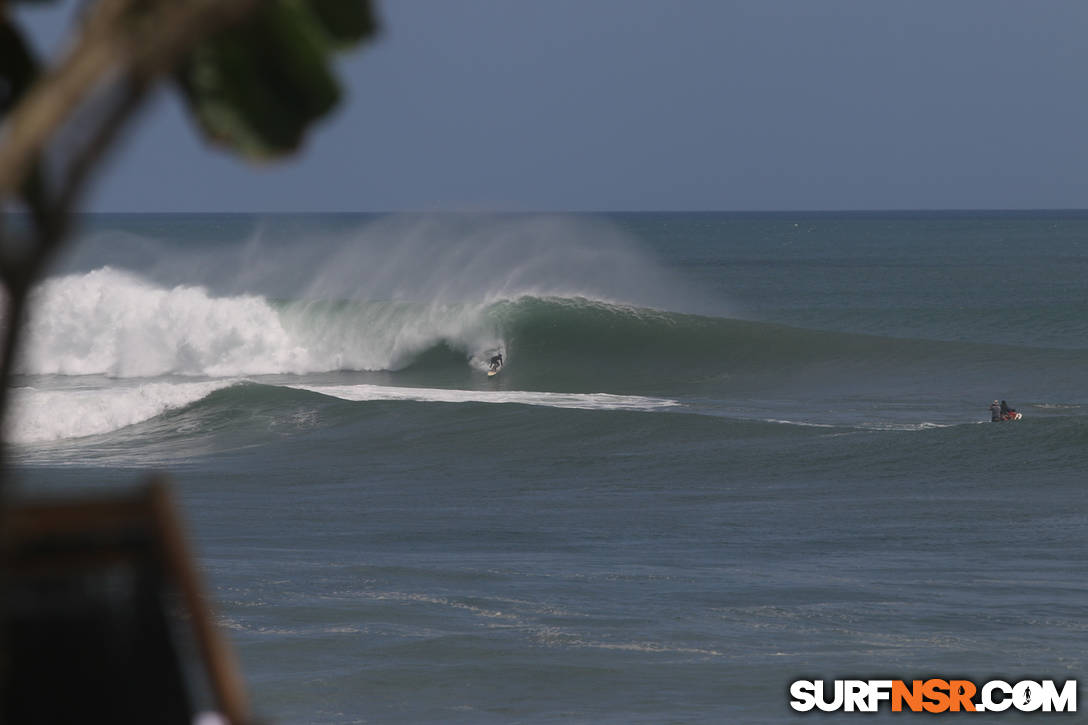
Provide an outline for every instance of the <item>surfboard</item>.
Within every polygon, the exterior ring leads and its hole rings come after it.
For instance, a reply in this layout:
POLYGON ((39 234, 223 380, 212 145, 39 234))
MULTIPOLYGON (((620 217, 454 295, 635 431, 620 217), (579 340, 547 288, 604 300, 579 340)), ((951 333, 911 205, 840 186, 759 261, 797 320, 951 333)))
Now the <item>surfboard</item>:
POLYGON ((501 369, 501 366, 500 368, 493 370, 489 370, 487 373, 488 377, 493 377, 497 375, 501 369))

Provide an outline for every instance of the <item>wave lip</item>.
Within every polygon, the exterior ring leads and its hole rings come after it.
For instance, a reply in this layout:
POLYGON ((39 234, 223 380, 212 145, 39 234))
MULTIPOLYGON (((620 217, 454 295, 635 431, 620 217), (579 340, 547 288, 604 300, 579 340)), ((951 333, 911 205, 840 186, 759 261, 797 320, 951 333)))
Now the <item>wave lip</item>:
POLYGON ((566 393, 527 391, 500 391, 394 387, 368 384, 338 386, 334 385, 291 385, 286 387, 307 391, 351 401, 404 401, 466 403, 472 402, 498 404, 507 403, 571 409, 655 411, 680 406, 677 400, 631 395, 619 395, 604 393, 566 393))

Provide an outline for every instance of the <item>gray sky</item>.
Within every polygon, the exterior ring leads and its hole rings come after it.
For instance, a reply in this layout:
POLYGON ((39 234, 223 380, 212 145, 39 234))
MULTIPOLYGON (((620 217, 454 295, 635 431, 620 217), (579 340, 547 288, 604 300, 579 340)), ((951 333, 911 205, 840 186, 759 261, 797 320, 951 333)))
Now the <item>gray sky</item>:
MULTIPOLYGON (((257 169, 201 145, 173 91, 165 92, 135 125, 128 141, 101 176, 89 207, 95 211, 710 210, 926 209, 948 208, 1087 208, 1088 188, 1088 2, 1081 0, 513 0, 387 0, 378 4, 384 30, 377 42, 344 57, 339 69, 349 96, 333 117, 319 125, 300 157, 257 169)), ((57 36, 68 15, 33 8, 19 14, 45 47, 57 36)))

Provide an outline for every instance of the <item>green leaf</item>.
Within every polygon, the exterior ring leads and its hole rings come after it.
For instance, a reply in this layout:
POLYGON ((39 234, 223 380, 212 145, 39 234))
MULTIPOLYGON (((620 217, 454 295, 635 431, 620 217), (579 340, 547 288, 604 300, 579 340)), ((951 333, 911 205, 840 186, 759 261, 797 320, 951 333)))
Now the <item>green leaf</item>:
POLYGON ((321 22, 330 38, 340 44, 351 45, 373 34, 377 28, 377 23, 369 4, 365 2, 353 2, 341 0, 305 0, 311 11, 321 22))
POLYGON ((360 19, 370 18, 369 3, 356 0, 340 0, 342 6, 358 5, 359 11, 322 14, 315 12, 311 0, 271 0, 262 4, 246 22, 220 33, 199 45, 179 70, 178 77, 183 93, 204 134, 214 141, 223 143, 244 155, 256 159, 272 157, 297 149, 309 125, 333 108, 342 94, 331 67, 333 52, 351 36, 360 33, 360 19), (347 18, 336 34, 330 32, 329 24, 347 18))

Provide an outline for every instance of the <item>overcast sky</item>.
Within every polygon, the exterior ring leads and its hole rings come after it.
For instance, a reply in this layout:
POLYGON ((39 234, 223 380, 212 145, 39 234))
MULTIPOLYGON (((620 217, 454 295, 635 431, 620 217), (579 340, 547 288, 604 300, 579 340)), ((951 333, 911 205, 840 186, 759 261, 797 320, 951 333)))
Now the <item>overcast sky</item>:
MULTIPOLYGON (((1080 0, 389 0, 377 3, 383 27, 380 39, 344 57, 339 70, 349 96, 335 114, 316 128, 302 154, 286 163, 256 168, 201 145, 173 91, 164 92, 134 126, 127 142, 102 175, 89 203, 93 211, 758 210, 1087 208, 1088 198, 1088 2, 1080 0)), ((32 8, 19 14, 45 50, 68 21, 67 13, 32 8)))

